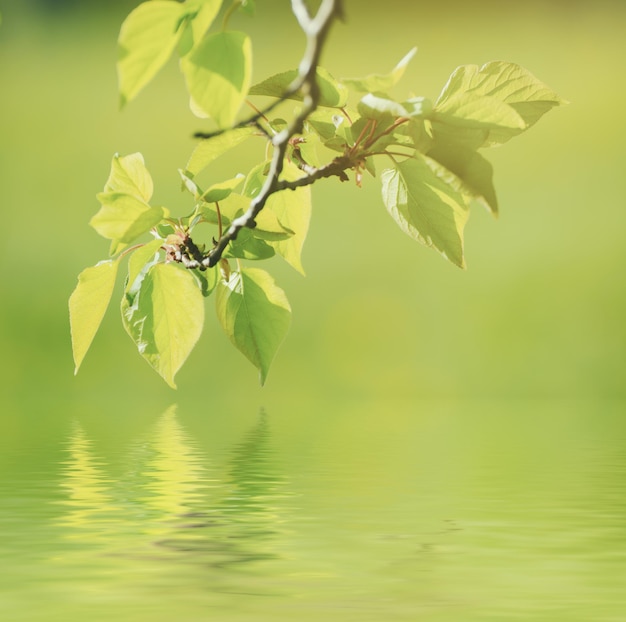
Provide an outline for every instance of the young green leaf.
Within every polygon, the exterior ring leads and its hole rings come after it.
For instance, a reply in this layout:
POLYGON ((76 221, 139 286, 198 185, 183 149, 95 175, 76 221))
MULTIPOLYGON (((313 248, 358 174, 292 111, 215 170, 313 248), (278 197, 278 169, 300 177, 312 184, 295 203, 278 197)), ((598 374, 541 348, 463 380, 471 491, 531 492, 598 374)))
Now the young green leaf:
POLYGON ((195 0, 191 2, 188 0, 185 5, 189 14, 189 19, 186 27, 181 39, 179 49, 180 56, 184 56, 188 53, 197 45, 213 22, 218 13, 223 0, 195 0))
POLYGON ((216 287, 219 279, 219 271, 217 267, 205 270, 206 271, 190 270, 188 271, 196 281, 204 298, 209 297, 216 287))
POLYGON ((417 156, 395 164, 394 168, 383 171, 381 178, 383 189, 383 201, 390 214, 405 233, 427 246, 433 247, 449 260, 461 268, 466 267, 463 252, 463 229, 468 217, 468 211, 462 194, 454 189, 452 180, 446 178, 446 171, 434 161, 423 156, 417 156))
POLYGON ((225 31, 210 35, 198 44, 191 53, 181 59, 181 68, 184 73, 189 93, 196 106, 210 117, 222 128, 232 126, 238 111, 247 95, 251 78, 252 49, 249 37, 242 32, 225 31))
POLYGON ((275 249, 262 239, 257 238, 250 229, 242 229, 239 233, 236 239, 232 241, 229 245, 225 255, 227 257, 237 258, 249 260, 263 260, 275 256, 275 249))
POLYGON ((224 133, 219 134, 211 138, 205 139, 198 143, 191 156, 186 166, 186 172, 193 177, 201 171, 213 161, 221 155, 244 141, 255 133, 255 127, 246 126, 241 128, 236 128, 224 133))
POLYGON ((250 16, 254 16, 256 9, 256 5, 255 0, 240 0, 240 5, 239 7, 240 11, 250 16))
POLYGON ((163 378, 172 388, 176 388, 174 377, 187 358, 200 337, 204 320, 203 296, 196 281, 189 271, 172 264, 157 263, 153 265, 123 298, 121 308, 124 327, 137 346, 139 353, 163 378))
POLYGON ((455 100, 466 101, 483 97, 493 98, 515 110, 523 122, 523 128, 501 127, 491 130, 485 140, 484 146, 499 144, 506 141, 524 129, 528 129, 553 107, 566 103, 563 99, 524 68, 518 65, 501 61, 494 61, 486 64, 479 68, 477 65, 467 65, 457 68, 450 77, 438 99, 435 106, 436 112, 447 111, 458 106, 455 100))
POLYGON ((108 239, 124 243, 130 243, 159 223, 165 215, 165 210, 161 207, 151 207, 146 203, 132 195, 114 192, 100 193, 97 196, 102 205, 101 209, 92 217, 90 224, 99 234, 108 239))
POLYGON ((259 269, 244 269, 239 272, 232 272, 228 281, 220 280, 216 293, 216 309, 218 318, 224 330, 232 342, 259 370, 261 384, 264 384, 272 361, 289 328, 291 319, 291 309, 283 290, 279 288, 268 273, 259 269))
POLYGON ((169 0, 152 0, 141 4, 130 13, 122 25, 118 41, 119 45, 118 67, 119 89, 122 106, 133 99, 146 84, 151 80, 167 61, 176 47, 183 30, 181 26, 186 9, 183 4, 169 0))
POLYGON ((105 193, 117 192, 131 195, 145 202, 149 202, 153 193, 153 181, 145 165, 143 157, 141 153, 135 153, 125 156, 120 156, 116 153, 112 159, 111 170, 104 188, 105 193))
POLYGON ((436 144, 426 155, 438 162, 458 178, 458 183, 455 187, 464 195, 478 200, 495 216, 498 212, 498 204, 493 183, 493 169, 490 163, 476 151, 454 144, 436 144))
POLYGON ((382 75, 380 74, 372 74, 364 78, 352 79, 343 79, 342 82, 347 86, 361 92, 371 93, 386 92, 398 83, 404 74, 406 67, 417 51, 415 46, 402 58, 390 73, 382 75))
MULTIPOLYGON (((255 219, 256 225, 254 229, 249 231, 257 238, 268 241, 274 241, 285 240, 294 235, 294 232, 286 227, 280 222, 275 213, 267 209, 263 209, 255 219)), ((220 210, 223 227, 229 225, 236 217, 240 216, 249 208, 251 199, 247 197, 232 192, 226 199, 220 202, 220 210)), ((203 203, 200 207, 200 212, 205 220, 210 223, 218 224, 217 210, 214 205, 203 203)), ((247 230, 243 230, 240 234, 247 230)))
MULTIPOLYGON (((289 190, 272 194, 268 199, 263 210, 271 212, 277 219, 283 229, 294 234, 287 239, 269 242, 280 255, 293 267, 302 274, 304 274, 301 259, 302 250, 308 231, 311 215, 311 195, 310 186, 298 188, 294 191, 289 190)), ((259 192, 265 180, 263 173, 265 165, 261 164, 253 169, 248 176, 245 183, 243 193, 252 198, 259 192)), ((293 181, 303 176, 303 172, 292 163, 286 162, 283 171, 282 178, 288 181, 293 181)))
MULTIPOLYGON (((346 120, 342 115, 338 115, 336 110, 321 109, 317 109, 307 117, 306 125, 313 129, 322 141, 326 142, 333 139, 336 135, 337 127, 346 120)), ((353 117, 351 113, 352 118, 358 116, 355 112, 353 117)))
POLYGON ((526 124, 523 119, 514 108, 492 96, 480 96, 471 91, 458 94, 445 100, 442 104, 436 106, 433 117, 434 119, 455 127, 501 130, 512 130, 511 135, 518 133, 526 128, 526 124))
MULTIPOLYGON (((319 106, 342 108, 347 103, 348 97, 348 91, 345 86, 336 80, 328 71, 319 66, 316 73, 317 81, 320 91, 319 106)), ((292 70, 277 74, 251 87, 250 91, 250 95, 257 95, 274 97, 278 98, 283 97, 297 78, 298 74, 298 70, 292 70)), ((302 101, 303 97, 299 91, 288 96, 288 99, 302 101)))
POLYGON ((127 292, 136 289, 136 282, 138 278, 143 278, 143 274, 155 263, 158 262, 159 252, 164 242, 160 239, 155 239, 140 247, 131 254, 128 264, 128 275, 125 290, 127 292))
POLYGON ((70 323, 73 355, 76 374, 99 328, 111 298, 119 265, 119 259, 101 262, 82 271, 78 277, 78 283, 70 297, 69 302, 70 323))
POLYGON ((239 174, 235 177, 225 181, 214 184, 207 189, 201 196, 201 200, 207 203, 222 201, 228 197, 244 180, 246 176, 239 174))

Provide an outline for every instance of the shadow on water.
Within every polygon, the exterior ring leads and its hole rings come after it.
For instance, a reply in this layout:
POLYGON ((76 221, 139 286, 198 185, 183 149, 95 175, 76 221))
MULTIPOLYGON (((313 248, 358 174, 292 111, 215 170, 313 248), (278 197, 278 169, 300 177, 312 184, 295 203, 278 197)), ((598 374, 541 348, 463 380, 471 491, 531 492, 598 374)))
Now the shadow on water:
MULTIPOLYGON (((192 564, 217 571, 222 575, 241 571, 252 572, 254 563, 277 559, 278 541, 283 531, 289 509, 285 503, 291 496, 285 477, 281 476, 271 448, 271 430, 267 415, 263 412, 244 438, 230 449, 223 464, 214 464, 194 444, 177 417, 176 406, 171 406, 158 420, 148 435, 119 459, 124 463, 123 476, 112 477, 113 465, 98 457, 93 444, 79 423, 75 423, 67 443, 67 458, 64 462, 61 484, 66 496, 60 503, 65 510, 58 522, 67 551, 58 561, 67 564, 81 564, 95 556, 117 560, 124 565, 140 562, 151 564, 152 571, 159 561, 166 562, 170 572, 172 563, 192 564)), ((233 590, 220 581, 212 583, 214 589, 233 590)))

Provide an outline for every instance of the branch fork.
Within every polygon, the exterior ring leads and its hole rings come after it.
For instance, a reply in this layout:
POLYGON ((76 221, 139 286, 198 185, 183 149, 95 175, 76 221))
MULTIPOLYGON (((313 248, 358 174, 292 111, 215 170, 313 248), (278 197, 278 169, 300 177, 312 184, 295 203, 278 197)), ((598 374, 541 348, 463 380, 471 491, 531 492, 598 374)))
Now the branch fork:
MULTIPOLYGON (((316 77, 320 56, 329 31, 334 21, 343 17, 342 0, 323 0, 315 16, 311 16, 303 0, 292 0, 292 10, 307 39, 305 53, 299 65, 298 76, 283 96, 262 113, 256 115, 245 123, 255 123, 265 114, 294 93, 300 91, 303 95, 303 107, 288 126, 271 139, 274 150, 266 181, 257 196, 252 200, 248 209, 243 215, 233 221, 206 256, 201 261, 202 267, 213 267, 219 262, 229 243, 235 239, 242 228, 254 228, 256 224, 255 220, 271 195, 277 192, 308 185, 321 178, 338 175, 342 180, 346 178, 345 170, 350 165, 342 157, 298 180, 289 182, 280 179, 290 141, 302 133, 305 121, 318 106, 320 95, 316 77)), ((196 134, 202 138, 206 135, 196 134)))

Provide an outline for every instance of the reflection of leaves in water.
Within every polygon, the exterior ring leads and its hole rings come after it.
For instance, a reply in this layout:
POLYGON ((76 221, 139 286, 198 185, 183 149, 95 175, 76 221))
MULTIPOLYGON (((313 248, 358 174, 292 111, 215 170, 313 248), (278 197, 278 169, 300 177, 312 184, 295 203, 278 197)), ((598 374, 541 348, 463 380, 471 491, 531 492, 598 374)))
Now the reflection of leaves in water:
POLYGON ((102 462, 94 456, 92 444, 81 427, 77 423, 71 432, 68 447, 69 457, 64 463, 65 478, 61 485, 66 489, 68 497, 64 503, 67 507, 67 512, 63 515, 62 523, 72 528, 71 534, 74 539, 91 540, 95 543, 99 542, 104 535, 102 526, 107 520, 111 520, 119 509, 113 498, 111 481, 104 474, 102 462))
POLYGON ((159 418, 148 438, 130 448, 126 458, 127 470, 121 478, 115 480, 107 476, 105 462, 96 458, 92 443, 78 424, 72 432, 67 447, 69 458, 65 463, 63 486, 69 493, 65 504, 67 510, 59 524, 66 530, 66 538, 80 539, 84 554, 92 554, 95 548, 108 555, 144 560, 175 559, 217 568, 241 566, 257 561, 275 558, 275 540, 280 534, 282 502, 286 496, 284 479, 277 474, 270 448, 270 429, 266 415, 262 414, 243 440, 230 451, 223 482, 211 474, 208 461, 195 447, 192 440, 180 425, 175 407, 171 407, 159 418))
MULTIPOLYGON (((218 554, 221 559, 211 559, 213 565, 224 566, 247 564, 253 561, 273 559, 277 557, 271 543, 280 534, 281 514, 280 501, 289 496, 283 491, 285 479, 277 475, 270 446, 270 427, 265 413, 261 413, 259 419, 243 440, 230 451, 230 460, 228 464, 228 477, 223 484, 222 495, 216 503, 208 506, 205 512, 194 516, 196 520, 195 529, 212 528, 209 533, 195 539, 195 546, 218 554)), ((182 543, 180 537, 161 543, 169 547, 180 549, 182 543)))
POLYGON ((262 412, 257 423, 242 442, 232 449, 229 473, 234 492, 222 501, 221 505, 224 511, 245 519, 253 518, 258 521, 259 514, 268 516, 272 515, 272 499, 281 497, 280 490, 285 481, 277 475, 270 446, 270 430, 266 414, 262 412))

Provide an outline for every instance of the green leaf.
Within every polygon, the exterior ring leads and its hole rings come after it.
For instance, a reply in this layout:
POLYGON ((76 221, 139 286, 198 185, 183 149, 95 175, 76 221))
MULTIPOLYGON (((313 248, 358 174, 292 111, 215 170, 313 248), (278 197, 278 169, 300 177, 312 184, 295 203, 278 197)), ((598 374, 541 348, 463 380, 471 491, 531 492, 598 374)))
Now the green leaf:
POLYGON ((255 0, 241 0, 239 9, 242 12, 250 16, 254 16, 256 9, 256 4, 255 0))
MULTIPOLYGON (((250 231, 257 238, 269 241, 285 240, 294 234, 294 232, 285 227, 278 219, 275 213, 264 208, 256 217, 256 227, 250 231)), ((250 206, 250 198, 232 192, 224 201, 220 201, 220 210, 223 226, 227 226, 237 217, 242 215, 250 206)), ((218 223, 217 211, 215 205, 207 204, 200 205, 200 212, 205 220, 210 223, 214 224, 218 223)))
POLYGON ((174 377, 187 358, 200 337, 204 320, 204 310, 203 297, 197 282, 190 273, 174 264, 157 263, 150 268, 132 290, 126 293, 122 301, 122 317, 125 328, 136 345, 140 354, 163 378, 172 388, 176 388, 174 377))
POLYGON ((387 91, 397 84, 404 74, 406 67, 417 51, 415 46, 402 58, 390 73, 382 75, 380 74, 372 74, 364 78, 352 79, 343 79, 342 82, 347 86, 361 92, 365 92, 374 93, 387 91))
POLYGON ((312 128, 323 141, 327 141, 333 139, 336 135, 337 127, 341 125, 345 121, 345 117, 332 110, 317 109, 307 117, 306 124, 312 128))
MULTIPOLYGON (((301 259, 302 250, 309 226, 311 214, 311 194, 310 187, 306 186, 293 191, 287 190, 272 194, 268 199, 262 211, 270 211, 276 216, 282 228, 293 233, 288 239, 270 242, 276 251, 280 255, 293 267, 302 274, 304 274, 301 259)), ((262 188, 265 179, 263 172, 266 164, 261 164, 251 171, 246 180, 243 192, 252 199, 262 188)), ((286 162, 281 177, 289 182, 301 177, 305 174, 292 163, 286 162)))
POLYGON ((426 155, 438 162, 457 177, 459 182, 455 187, 462 193, 481 202, 492 214, 497 215, 498 211, 498 204, 493 183, 493 168, 489 162, 476 151, 453 144, 436 144, 426 155))
POLYGON ((196 175, 222 154, 238 145, 254 134, 256 128, 250 127, 243 127, 230 130, 229 131, 201 141, 194 150, 186 166, 186 172, 192 177, 196 175))
POLYGON ((277 241, 286 240, 296 233, 284 225, 279 219, 275 212, 270 209, 264 209, 255 217, 256 226, 252 231, 256 237, 269 241, 277 241))
POLYGON ((156 239, 143 245, 131 254, 128 264, 128 276, 125 291, 130 291, 136 288, 136 282, 138 278, 143 278, 143 273, 152 265, 158 261, 160 249, 164 242, 160 239, 156 239))
POLYGON ((214 267, 204 271, 194 270, 187 270, 194 277, 204 298, 209 297, 216 287, 219 279, 218 274, 218 267, 214 267))
POLYGON ((109 176, 104 188, 104 192, 109 193, 114 192, 128 194, 133 196, 145 202, 149 202, 153 193, 153 181, 145 165, 143 157, 141 153, 136 153, 125 156, 119 156, 119 154, 115 154, 112 160, 111 169, 109 176))
MULTIPOLYGON (((219 202, 219 207, 222 224, 225 227, 229 225, 232 220, 245 211, 249 205, 249 200, 236 194, 232 193, 225 200, 219 202)), ((200 203, 199 207, 199 211, 205 221, 214 224, 218 224, 219 220, 217 210, 215 203, 200 203)))
POLYGON ((305 141, 298 146, 300 155, 304 163, 315 168, 319 168, 322 164, 323 161, 319 154, 318 149, 321 143, 319 136, 315 133, 311 132, 306 137, 305 141))
POLYGON ((91 219, 90 224, 99 234, 108 239, 123 243, 129 243, 158 224, 165 217, 165 210, 161 207, 152 207, 134 196, 124 193, 111 192, 97 194, 98 200, 102 203, 102 207, 91 219))
MULTIPOLYGON (((348 91, 345 86, 336 80, 328 71, 319 66, 316 73, 317 81, 320 91, 320 98, 318 104, 320 106, 341 108, 347 103, 348 97, 348 91)), ((283 97, 299 75, 297 70, 292 70, 277 74, 251 87, 250 91, 250 95, 256 95, 269 96, 279 98, 283 97)), ((299 92, 289 95, 288 99, 302 101, 304 96, 299 92)))
POLYGON ((244 228, 239 233, 236 239, 231 242, 228 247, 224 256, 249 260, 262 260, 270 258, 275 255, 275 249, 263 240, 256 237, 250 229, 244 228))
POLYGON ((368 92, 360 101, 357 107, 359 114, 363 117, 369 119, 379 119, 391 117, 395 118, 402 117, 406 118, 419 117, 425 117, 430 115, 432 111, 432 105, 430 101, 422 97, 416 97, 400 103, 385 97, 378 96, 368 92))
POLYGON ((523 121, 523 128, 494 129, 487 134, 482 146, 488 146, 505 142, 513 136, 530 127, 544 114, 554 107, 566 103, 563 99, 524 68, 518 65, 501 61, 494 61, 486 64, 479 68, 477 65, 467 65, 457 68, 450 77, 436 103, 435 108, 437 112, 449 110, 457 105, 454 100, 462 95, 477 99, 484 97, 493 98, 513 109, 523 121))
POLYGON ((449 98, 435 108, 434 119, 455 127, 513 130, 512 135, 527 128, 523 119, 514 108, 492 96, 479 96, 472 92, 465 92, 449 98))
POLYGON ((232 126, 240 107, 247 95, 251 78, 252 51, 250 40, 243 32, 226 31, 209 35, 189 54, 181 59, 181 68, 184 74, 189 92, 194 103, 199 109, 208 115, 222 128, 232 126))
POLYGON ((429 121, 418 118, 411 118, 409 122, 400 127, 398 131, 400 132, 404 132, 411 145, 418 151, 424 153, 428 151, 432 145, 433 141, 432 134, 432 128, 429 121))
POLYGON ((244 180, 246 176, 239 174, 235 177, 225 181, 214 184, 207 189, 201 196, 201 200, 207 203, 222 201, 228 197, 244 180))
POLYGON ((283 290, 279 288, 268 273, 259 269, 244 269, 240 272, 232 272, 228 281, 221 280, 218 285, 216 295, 216 310, 220 324, 232 342, 259 370, 261 385, 265 382, 272 361, 289 328, 291 319, 291 309, 283 290))
POLYGON ((188 53, 197 45, 213 22, 218 13, 223 0, 196 0, 192 2, 188 0, 185 5, 190 13, 188 21, 180 42, 179 51, 181 57, 188 53))
POLYGON ((122 25, 119 36, 118 74, 121 102, 122 106, 133 99, 146 84, 151 80, 167 61, 176 47, 183 30, 180 26, 186 11, 185 5, 169 0, 152 0, 141 4, 130 13, 122 25))
POLYGON ((394 169, 386 169, 381 176, 383 191, 383 201, 390 214, 405 233, 427 246, 433 247, 449 260, 461 268, 465 267, 463 252, 463 229, 468 217, 468 211, 462 194, 453 188, 452 182, 444 169, 430 158, 418 155, 416 157, 396 164, 394 169))
POLYGON ((78 283, 70 297, 69 304, 70 323, 73 355, 76 374, 99 328, 111 298, 119 265, 119 259, 101 262, 82 271, 78 277, 78 283))

